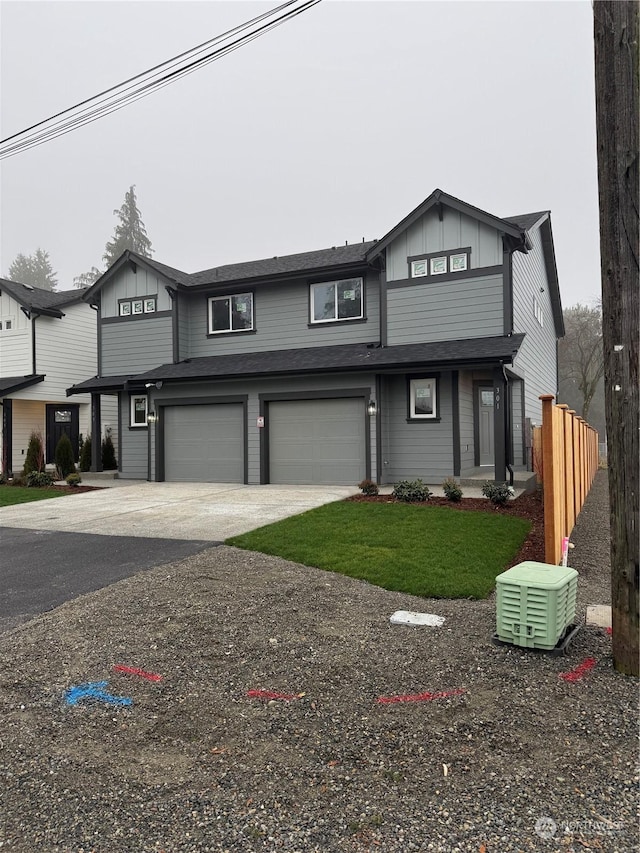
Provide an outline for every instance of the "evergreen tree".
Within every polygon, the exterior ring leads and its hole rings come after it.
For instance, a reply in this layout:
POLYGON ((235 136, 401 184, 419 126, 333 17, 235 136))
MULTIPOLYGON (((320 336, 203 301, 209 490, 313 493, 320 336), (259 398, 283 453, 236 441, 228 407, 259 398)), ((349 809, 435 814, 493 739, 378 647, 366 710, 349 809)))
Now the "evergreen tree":
POLYGON ((113 211, 120 221, 114 232, 113 239, 107 243, 103 259, 108 268, 116 261, 124 251, 128 249, 146 257, 151 257, 152 251, 151 242, 147 236, 145 226, 140 217, 140 212, 137 206, 135 191, 135 185, 131 185, 125 196, 125 200, 120 209, 113 211))
POLYGON ((56 446, 54 456, 54 460, 61 479, 65 479, 70 474, 76 472, 73 449, 70 439, 66 432, 63 432, 56 446))
POLYGON ((104 273, 94 266, 92 266, 90 270, 81 274, 73 278, 73 287, 78 289, 88 287, 94 284, 97 279, 104 273))
POLYGON ((88 435, 82 444, 79 462, 79 467, 81 472, 89 472, 91 468, 92 441, 90 435, 88 435))
POLYGON ((47 252, 38 247, 33 255, 18 254, 9 268, 7 278, 13 281, 52 291, 56 290, 58 282, 47 252))
POLYGON ((117 463, 114 446, 113 444, 111 430, 107 429, 103 440, 101 444, 101 450, 102 466, 104 470, 113 470, 117 469, 117 463))
POLYGON ((23 468, 23 476, 27 477, 28 473, 44 471, 44 452, 42 436, 39 432, 34 430, 30 433, 30 438, 23 468))

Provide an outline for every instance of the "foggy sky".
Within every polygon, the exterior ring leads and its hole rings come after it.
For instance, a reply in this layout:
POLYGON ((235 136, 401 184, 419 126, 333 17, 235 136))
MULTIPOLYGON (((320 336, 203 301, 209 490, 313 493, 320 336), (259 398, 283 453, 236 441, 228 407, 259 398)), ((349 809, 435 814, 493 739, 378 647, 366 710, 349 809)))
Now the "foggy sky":
MULTIPOLYGON (((0 164, 0 271, 4 276, 16 254, 48 250, 62 290, 72 286, 72 278, 94 265, 103 268, 102 257, 129 185, 133 183, 156 260, 189 271, 381 237, 437 187, 499 217, 550 209, 564 307, 598 298, 600 285, 593 62, 592 10, 589 0, 566 2, 373 2, 369 0, 327 0, 252 43, 119 112, 0 164)), ((247 2, 33 2, 6 0, 0 3, 0 133, 3 138, 277 5, 247 2)))

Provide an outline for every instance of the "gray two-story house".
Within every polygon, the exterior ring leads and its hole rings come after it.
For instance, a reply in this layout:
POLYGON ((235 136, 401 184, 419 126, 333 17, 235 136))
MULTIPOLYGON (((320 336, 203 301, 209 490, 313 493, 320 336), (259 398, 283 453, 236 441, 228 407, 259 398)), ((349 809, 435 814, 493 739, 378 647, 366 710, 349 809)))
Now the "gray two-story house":
POLYGON ((549 212, 499 218, 437 190, 380 240, 218 267, 190 274, 126 251, 83 297, 98 311, 98 375, 68 390, 68 394, 91 393, 94 419, 98 424, 103 395, 117 395, 119 407, 119 477, 156 480, 291 484, 355 484, 367 477, 383 484, 418 478, 434 484, 449 476, 465 478, 480 474, 503 482, 529 466, 528 425, 541 419, 540 395, 557 389, 557 341, 564 331, 549 212))

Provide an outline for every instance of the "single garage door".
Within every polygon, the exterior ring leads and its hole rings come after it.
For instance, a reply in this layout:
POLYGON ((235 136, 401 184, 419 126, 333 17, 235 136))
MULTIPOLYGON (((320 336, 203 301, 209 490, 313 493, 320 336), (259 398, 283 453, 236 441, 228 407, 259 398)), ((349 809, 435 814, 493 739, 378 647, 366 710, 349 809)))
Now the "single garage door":
POLYGON ((366 421, 365 408, 362 398, 340 398, 315 400, 270 402, 268 412, 270 481, 275 484, 340 484, 351 485, 359 483, 365 476, 366 464, 365 425, 366 421))
POLYGON ((244 482, 244 425, 242 404, 228 404, 171 406, 164 409, 164 441, 165 477, 166 481, 238 483, 244 482))

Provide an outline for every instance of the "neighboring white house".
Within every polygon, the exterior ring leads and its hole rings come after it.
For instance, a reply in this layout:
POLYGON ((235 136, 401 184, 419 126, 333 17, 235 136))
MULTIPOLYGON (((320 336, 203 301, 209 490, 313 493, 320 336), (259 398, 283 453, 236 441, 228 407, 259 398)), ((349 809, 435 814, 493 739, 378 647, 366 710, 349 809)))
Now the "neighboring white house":
MULTIPOLYGON (((80 395, 70 404, 65 389, 90 373, 97 374, 97 331, 96 312, 81 299, 85 290, 54 292, 6 280, 0 278, 0 408, 2 419, 0 434, 0 451, 1 469, 4 474, 18 473, 22 470, 31 432, 36 431, 42 434, 47 464, 53 463, 55 447, 62 433, 67 432, 77 455, 80 439, 91 433, 90 394, 80 395)), ((117 409, 111 410, 107 406, 103 412, 101 432, 110 427, 114 434, 114 442, 117 447, 117 409)))

